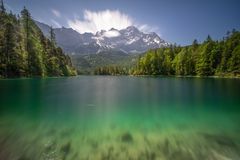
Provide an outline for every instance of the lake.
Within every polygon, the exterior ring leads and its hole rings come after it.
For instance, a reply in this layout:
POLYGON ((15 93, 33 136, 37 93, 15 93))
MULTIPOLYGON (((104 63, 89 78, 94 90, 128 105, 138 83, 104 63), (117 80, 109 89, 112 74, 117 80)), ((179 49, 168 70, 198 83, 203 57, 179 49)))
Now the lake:
POLYGON ((104 160, 116 159, 128 160, 153 160, 157 159, 164 160, 240 160, 240 79, 202 78, 153 77, 109 76, 77 76, 79 77, 34 79, 20 79, 0 80, 0 160, 7 160, 104 160))

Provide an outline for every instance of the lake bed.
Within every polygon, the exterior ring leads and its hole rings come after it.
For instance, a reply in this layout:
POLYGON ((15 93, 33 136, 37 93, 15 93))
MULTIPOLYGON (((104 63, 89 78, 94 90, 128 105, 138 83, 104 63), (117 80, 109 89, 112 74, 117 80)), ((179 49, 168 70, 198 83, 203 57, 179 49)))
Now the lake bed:
POLYGON ((235 160, 240 158, 240 83, 239 79, 204 78, 150 77, 110 76, 77 76, 79 77, 62 78, 26 79, 0 80, 0 87, 1 98, 0 105, 0 158, 6 160, 38 160, 63 159, 61 160, 96 159, 142 159, 181 160, 194 159, 199 160, 206 159, 213 160, 230 159, 235 160))

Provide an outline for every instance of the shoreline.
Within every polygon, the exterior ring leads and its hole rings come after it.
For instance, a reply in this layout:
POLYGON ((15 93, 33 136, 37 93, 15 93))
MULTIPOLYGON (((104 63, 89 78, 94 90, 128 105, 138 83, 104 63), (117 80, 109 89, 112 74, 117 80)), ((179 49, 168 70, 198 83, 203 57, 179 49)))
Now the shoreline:
POLYGON ((139 77, 153 77, 160 78, 164 77, 179 78, 212 78, 221 79, 219 78, 226 79, 240 79, 240 76, 220 76, 216 75, 210 76, 197 76, 189 75, 185 76, 177 75, 131 75, 133 74, 125 75, 120 75, 122 74, 116 75, 103 75, 87 74, 79 74, 81 75, 71 76, 52 76, 54 77, 49 76, 37 77, 20 77, 6 78, 0 77, 0 80, 17 80, 34 79, 51 79, 66 78, 82 76, 117 76, 115 77, 122 76, 139 77))

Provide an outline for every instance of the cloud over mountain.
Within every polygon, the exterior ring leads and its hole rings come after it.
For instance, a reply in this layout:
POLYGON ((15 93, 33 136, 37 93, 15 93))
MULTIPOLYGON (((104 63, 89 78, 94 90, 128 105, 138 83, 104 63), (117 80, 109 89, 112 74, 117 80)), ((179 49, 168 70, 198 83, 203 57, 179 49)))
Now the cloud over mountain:
MULTIPOLYGON (((99 53, 103 51, 119 51, 124 52, 129 54, 134 53, 142 53, 149 49, 156 48, 164 47, 169 45, 169 43, 160 38, 157 34, 153 32, 149 33, 145 33, 140 31, 137 27, 133 26, 129 26, 120 30, 113 28, 106 30, 102 30, 95 33, 85 33, 81 34, 71 28, 54 28, 54 32, 56 36, 56 41, 59 46, 62 47, 65 52, 69 54, 92 54, 99 53)), ((36 21, 37 24, 41 29, 46 36, 49 37, 49 33, 50 27, 47 25, 36 21)))
POLYGON ((96 33, 97 31, 104 30, 108 30, 112 28, 119 29, 117 30, 123 29, 129 26, 133 25, 133 21, 130 16, 127 15, 117 10, 108 10, 100 11, 96 12, 88 10, 85 10, 83 20, 76 18, 72 20, 68 20, 68 26, 72 28, 80 33, 90 32, 92 33, 96 33))
POLYGON ((61 13, 59 11, 55 9, 51 9, 52 14, 58 18, 62 17, 61 16, 61 13))

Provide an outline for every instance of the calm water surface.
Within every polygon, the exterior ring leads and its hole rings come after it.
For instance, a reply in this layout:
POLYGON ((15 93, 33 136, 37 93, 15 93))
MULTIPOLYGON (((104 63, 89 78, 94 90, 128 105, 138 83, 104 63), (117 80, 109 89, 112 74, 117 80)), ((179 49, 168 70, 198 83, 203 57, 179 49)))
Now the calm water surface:
POLYGON ((78 76, 80 77, 63 78, 29 79, 0 80, 0 160, 95 160, 99 159, 104 160, 116 159, 147 160, 195 160, 240 160, 240 79, 193 78, 153 77, 99 76, 78 76))

